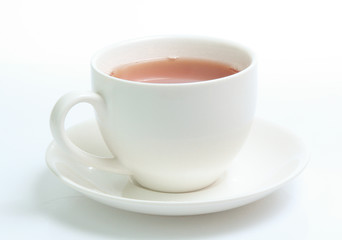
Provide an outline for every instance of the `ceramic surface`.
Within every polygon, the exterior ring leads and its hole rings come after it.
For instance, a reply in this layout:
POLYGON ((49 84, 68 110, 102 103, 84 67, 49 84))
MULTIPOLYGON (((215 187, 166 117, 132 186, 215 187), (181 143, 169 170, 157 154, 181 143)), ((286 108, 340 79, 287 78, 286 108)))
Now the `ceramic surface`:
MULTIPOLYGON (((246 143, 225 174, 212 185, 201 190, 187 193, 166 193, 149 190, 137 185, 126 175, 119 175, 104 171, 82 164, 73 156, 62 150, 55 142, 51 143, 47 150, 46 159, 49 167, 62 181, 76 190, 97 201, 113 207, 135 212, 159 215, 192 215, 209 213, 227 210, 247 204, 259 199, 269 194, 298 175, 304 168, 308 161, 308 154, 302 141, 292 133, 283 128, 263 120, 256 119, 246 143)), ((68 135, 75 144, 94 154, 101 154, 109 157, 110 153, 103 140, 95 121, 89 121, 75 126, 68 130, 68 135)))
POLYGON ((170 192, 186 192, 203 188, 215 182, 223 173, 227 166, 235 157, 248 135, 254 116, 256 102, 257 82, 256 62, 253 54, 246 48, 227 41, 208 38, 181 36, 162 36, 125 41, 111 46, 99 52, 92 58, 91 70, 92 92, 72 92, 65 95, 56 103, 51 115, 51 128, 55 141, 67 151, 71 152, 86 164, 96 164, 96 168, 131 175, 142 185, 151 189, 170 192), (145 83, 120 79, 109 75, 115 66, 150 59, 171 57, 203 58, 229 64, 238 69, 238 73, 213 80, 174 84, 145 83), (91 104, 95 109, 97 118, 104 140, 115 159, 103 159, 101 155, 89 155, 85 149, 75 147, 65 134, 64 121, 69 110, 81 101, 91 104))

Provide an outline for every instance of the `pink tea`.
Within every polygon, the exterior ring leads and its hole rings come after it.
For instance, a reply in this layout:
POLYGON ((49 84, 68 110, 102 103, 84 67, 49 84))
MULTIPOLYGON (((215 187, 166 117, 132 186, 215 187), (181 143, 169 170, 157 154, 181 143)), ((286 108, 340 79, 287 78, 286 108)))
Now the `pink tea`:
POLYGON ((110 75, 119 78, 127 80, 150 83, 186 83, 216 79, 234 74, 239 71, 229 65, 219 62, 209 60, 186 58, 166 58, 164 59, 159 59, 149 60, 127 64, 118 67, 113 70, 110 75))

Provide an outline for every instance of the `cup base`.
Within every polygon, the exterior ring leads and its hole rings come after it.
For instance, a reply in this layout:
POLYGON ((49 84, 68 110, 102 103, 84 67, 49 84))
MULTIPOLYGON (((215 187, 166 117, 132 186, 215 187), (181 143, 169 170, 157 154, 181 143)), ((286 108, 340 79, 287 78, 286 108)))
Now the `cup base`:
POLYGON ((189 188, 181 187, 182 188, 174 187, 168 187, 167 191, 166 188, 161 189, 156 187, 151 187, 142 184, 133 177, 135 176, 130 176, 130 180, 133 184, 137 186, 151 191, 165 193, 172 193, 176 194, 187 193, 193 192, 200 191, 214 184, 224 175, 225 175, 225 172, 222 174, 217 178, 213 181, 208 184, 203 185, 203 184, 198 187, 193 188, 189 188))

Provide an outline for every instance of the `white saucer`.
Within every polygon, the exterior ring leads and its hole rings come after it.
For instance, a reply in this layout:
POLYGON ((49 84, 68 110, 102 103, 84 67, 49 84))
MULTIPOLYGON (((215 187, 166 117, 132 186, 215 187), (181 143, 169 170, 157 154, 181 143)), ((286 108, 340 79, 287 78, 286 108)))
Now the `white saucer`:
MULTIPOLYGON (((95 200, 113 207, 135 212, 159 215, 192 215, 209 213, 227 210, 253 202, 269 194, 299 174, 304 168, 308 161, 308 154, 302 141, 285 129, 260 119, 256 119, 247 142, 224 176, 212 185, 202 190, 188 193, 167 193, 155 192, 135 185, 128 176, 114 174, 99 170, 89 166, 82 165, 58 147, 55 142, 51 143, 47 150, 46 159, 49 167, 62 181, 76 190, 95 200)), ((90 152, 100 155, 110 155, 102 139, 95 121, 88 121, 70 128, 68 132, 71 139, 80 147, 90 152)))

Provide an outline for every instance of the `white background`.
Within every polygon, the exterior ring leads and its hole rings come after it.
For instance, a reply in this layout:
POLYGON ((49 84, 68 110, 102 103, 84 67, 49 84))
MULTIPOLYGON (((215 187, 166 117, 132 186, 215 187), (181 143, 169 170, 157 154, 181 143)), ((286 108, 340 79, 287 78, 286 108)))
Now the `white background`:
MULTIPOLYGON (((100 0, 88 1, 63 0, 55 1, 32 0, 26 1, 14 0, 8 1, 0 0, 0 168, 0 239, 140 239, 335 239, 342 239, 342 126, 342 39, 341 30, 342 16, 339 1, 299 1, 249 1, 245 0, 225 1, 212 0, 208 1, 177 0, 167 1, 100 0), (262 200, 234 210, 209 215, 186 217, 162 217, 132 213, 108 207, 84 197, 61 182, 46 167, 44 156, 46 148, 52 139, 49 129, 49 114, 54 104, 60 96, 68 91, 90 89, 89 65, 90 57, 96 50, 114 42, 134 37, 160 34, 192 34, 223 38, 240 42, 254 49, 258 56, 259 66, 259 95, 257 115, 291 129, 304 139, 311 151, 311 162, 305 171, 294 181, 262 200)), ((92 115, 91 107, 79 105, 68 116, 68 125, 78 122, 92 115)))

